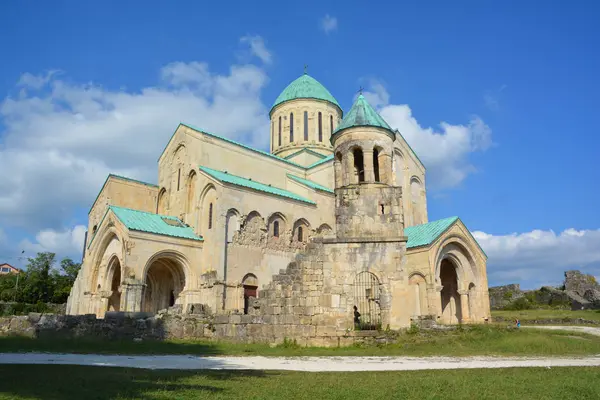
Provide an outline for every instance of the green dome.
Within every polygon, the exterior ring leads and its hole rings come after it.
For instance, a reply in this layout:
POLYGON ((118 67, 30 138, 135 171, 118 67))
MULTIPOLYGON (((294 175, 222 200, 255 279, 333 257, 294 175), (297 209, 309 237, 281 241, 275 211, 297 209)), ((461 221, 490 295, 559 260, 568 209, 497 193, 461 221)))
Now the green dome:
POLYGON ((332 136, 345 129, 361 126, 369 126, 382 128, 391 132, 391 128, 386 122, 373 108, 361 93, 350 110, 343 119, 335 130, 332 136))
POLYGON ((301 76, 289 84, 276 99, 271 109, 284 102, 296 99, 314 99, 323 100, 331 103, 338 107, 341 111, 341 108, 337 101, 323 85, 306 73, 301 76))

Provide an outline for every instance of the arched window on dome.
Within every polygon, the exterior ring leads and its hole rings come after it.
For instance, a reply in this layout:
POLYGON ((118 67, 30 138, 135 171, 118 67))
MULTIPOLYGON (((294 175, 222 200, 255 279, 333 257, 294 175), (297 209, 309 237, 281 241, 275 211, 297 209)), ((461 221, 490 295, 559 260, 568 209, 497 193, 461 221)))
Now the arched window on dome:
POLYGON ((318 114, 318 138, 319 142, 321 142, 323 141, 322 130, 322 114, 320 111, 318 114))
POLYGON ((362 149, 356 147, 353 151, 355 179, 354 183, 360 183, 365 181, 364 161, 362 149))
POLYGON ((275 121, 271 122, 271 136, 272 134, 271 143, 271 151, 275 150, 274 149, 275 142, 275 138, 274 133, 275 135, 274 128, 274 122, 275 121))
POLYGON ((374 176, 375 182, 380 182, 379 160, 379 149, 375 148, 374 147, 373 154, 373 166, 374 176))
POLYGON ((306 111, 304 111, 304 141, 308 141, 309 140, 308 133, 308 112, 306 111))
POLYGON ((290 137, 289 139, 291 144, 294 140, 294 136, 293 138, 294 132, 294 118, 293 113, 290 113, 290 137))
POLYGON ((278 133, 278 146, 281 146, 281 116, 279 116, 279 120, 278 133))

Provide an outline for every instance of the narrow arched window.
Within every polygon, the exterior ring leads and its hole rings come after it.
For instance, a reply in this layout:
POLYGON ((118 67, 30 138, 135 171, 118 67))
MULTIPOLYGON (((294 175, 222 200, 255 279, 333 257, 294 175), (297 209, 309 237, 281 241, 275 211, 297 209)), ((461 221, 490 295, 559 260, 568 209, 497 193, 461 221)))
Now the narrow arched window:
POLYGON ((278 146, 281 146, 281 132, 282 128, 281 123, 281 115, 279 118, 278 135, 278 146))
POLYGON ((304 140, 307 141, 309 140, 308 133, 308 112, 306 111, 304 111, 304 140))
POLYGON ((273 236, 275 237, 279 237, 279 221, 274 221, 273 226, 273 236))
POLYGON ((374 148, 373 153, 373 162, 374 178, 376 182, 380 182, 379 163, 379 150, 374 148))
POLYGON ((302 242, 303 240, 303 229, 300 225, 300 227, 298 227, 297 238, 298 242, 302 242))
POLYGON ((275 143, 275 138, 274 133, 275 135, 274 128, 274 120, 271 124, 271 132, 272 136, 271 141, 271 151, 273 151, 275 143))
POLYGON ((358 183, 363 182, 365 181, 364 166, 363 153, 361 149, 359 148, 355 148, 353 152, 354 160, 355 175, 358 179, 358 183))
POLYGON ((212 229, 213 210, 213 203, 210 203, 209 206, 208 226, 208 229, 212 229))
POLYGON ((290 113, 290 142, 291 144, 294 140, 294 136, 293 138, 294 132, 294 124, 293 113, 290 113))
POLYGON ((322 142, 323 138, 322 133, 322 114, 320 111, 318 114, 318 138, 319 142, 322 142))
POLYGON ((330 115, 330 134, 333 134, 333 129, 334 131, 333 124, 333 117, 334 116, 330 115))
POLYGON ((180 180, 181 174, 181 170, 179 167, 178 171, 177 186, 177 191, 181 190, 180 189, 180 180))

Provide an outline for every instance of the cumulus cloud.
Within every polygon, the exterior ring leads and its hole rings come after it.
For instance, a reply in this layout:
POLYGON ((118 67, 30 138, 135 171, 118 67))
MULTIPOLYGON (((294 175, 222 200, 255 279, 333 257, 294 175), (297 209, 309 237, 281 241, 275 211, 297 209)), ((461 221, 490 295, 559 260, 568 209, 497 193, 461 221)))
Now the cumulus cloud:
POLYGON ((245 36, 240 39, 241 42, 249 45, 250 51, 251 54, 259 58, 263 63, 268 64, 272 64, 272 54, 267 48, 262 37, 258 36, 245 36))
POLYGON ((563 272, 570 269, 578 269, 596 276, 600 276, 600 230, 583 230, 567 229, 558 234, 553 231, 535 230, 521 234, 514 233, 506 235, 493 235, 478 231, 472 233, 488 256, 488 278, 491 284, 503 284, 524 282, 526 287, 535 288, 544 285, 560 285, 563 279, 563 272))
POLYGON ((376 81, 371 81, 369 90, 363 94, 371 104, 378 109, 381 115, 393 129, 398 129, 425 165, 427 169, 427 178, 428 186, 435 190, 450 188, 459 185, 470 174, 478 170, 469 161, 470 154, 486 150, 492 145, 492 131, 479 116, 474 116, 465 124, 457 125, 441 122, 438 129, 421 126, 413 116, 411 108, 405 104, 389 104, 389 95, 384 85, 376 81))
POLYGON ((336 17, 333 17, 328 14, 327 14, 321 19, 320 26, 321 24, 321 29, 327 34, 336 30, 338 26, 338 22, 336 17))
MULTIPOLYGON (((88 209, 109 172, 155 183, 157 175, 156 161, 180 121, 184 122, 257 147, 266 147, 268 143, 268 109, 260 100, 260 93, 268 79, 263 69, 251 64, 234 65, 224 74, 211 71, 208 64, 201 62, 174 62, 160 69, 160 80, 153 85, 135 91, 109 90, 94 84, 78 84, 59 79, 56 74, 24 75, 20 82, 20 86, 27 85, 27 90, 22 90, 15 96, 5 98, 0 104, 0 126, 4 126, 4 131, 0 133, 0 163, 4 177, 0 182, 0 225, 25 227, 31 233, 45 229, 60 230, 76 208, 88 209)), ((47 236, 41 235, 47 245, 51 243, 47 236)))
POLYGON ((58 231, 51 229, 46 229, 39 231, 35 237, 36 242, 32 242, 26 239, 20 243, 20 247, 28 254, 35 254, 39 252, 51 252, 56 253, 58 258, 70 257, 76 260, 80 260, 83 250, 83 246, 85 238, 86 226, 77 224, 74 228, 58 231))

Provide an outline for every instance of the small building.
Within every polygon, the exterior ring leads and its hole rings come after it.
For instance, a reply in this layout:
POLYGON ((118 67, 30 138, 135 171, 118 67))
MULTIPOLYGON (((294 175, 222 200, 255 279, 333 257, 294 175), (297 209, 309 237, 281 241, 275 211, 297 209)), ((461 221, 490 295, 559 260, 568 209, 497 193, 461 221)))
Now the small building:
POLYGON ((0 264, 0 275, 5 275, 13 273, 13 274, 17 274, 21 272, 18 268, 14 267, 11 265, 7 263, 2 263, 4 264, 0 264))

